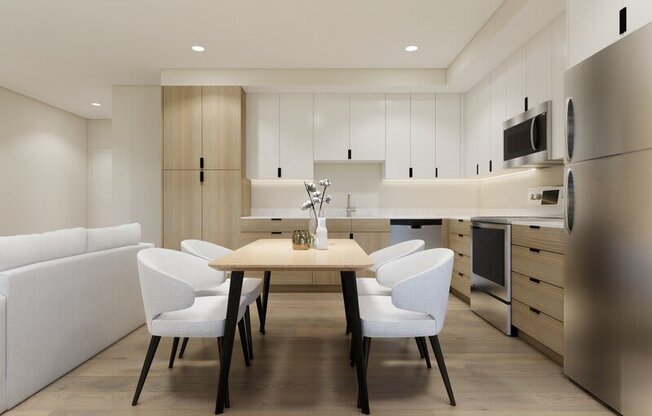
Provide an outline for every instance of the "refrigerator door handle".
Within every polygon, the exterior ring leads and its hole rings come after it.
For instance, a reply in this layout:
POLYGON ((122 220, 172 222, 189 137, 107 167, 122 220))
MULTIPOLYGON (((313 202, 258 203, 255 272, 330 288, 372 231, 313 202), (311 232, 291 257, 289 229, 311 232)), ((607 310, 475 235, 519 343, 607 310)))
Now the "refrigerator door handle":
POLYGON ((565 188, 566 196, 564 199, 564 223, 567 234, 572 234, 574 223, 575 202, 574 185, 574 178, 572 170, 568 168, 565 180, 565 188))
POLYGON ((573 97, 568 97, 566 101, 566 158, 569 163, 572 159, 574 151, 575 131, 575 115, 573 97))

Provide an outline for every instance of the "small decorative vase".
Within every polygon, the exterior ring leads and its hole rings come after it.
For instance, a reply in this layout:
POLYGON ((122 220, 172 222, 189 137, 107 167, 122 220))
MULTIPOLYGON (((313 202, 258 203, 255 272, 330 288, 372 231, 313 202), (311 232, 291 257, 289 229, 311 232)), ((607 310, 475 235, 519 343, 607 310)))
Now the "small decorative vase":
POLYGON ((320 217, 318 219, 318 223, 315 235, 316 240, 315 244, 315 248, 321 250, 326 250, 328 245, 328 241, 326 223, 326 218, 320 217))
POLYGON ((316 241, 316 237, 317 221, 314 216, 311 215, 310 217, 308 230, 310 237, 310 241, 309 243, 311 248, 315 248, 316 241))

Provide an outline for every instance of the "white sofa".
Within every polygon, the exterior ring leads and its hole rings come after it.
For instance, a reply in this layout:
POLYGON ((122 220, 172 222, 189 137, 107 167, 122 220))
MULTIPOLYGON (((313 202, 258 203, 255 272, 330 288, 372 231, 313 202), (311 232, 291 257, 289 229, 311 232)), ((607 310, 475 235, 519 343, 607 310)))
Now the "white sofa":
POLYGON ((5 237, 0 237, 0 412, 13 407, 134 330, 145 322, 136 261, 137 252, 153 245, 140 243, 140 224, 130 224, 100 229, 75 228, 40 234, 5 237))

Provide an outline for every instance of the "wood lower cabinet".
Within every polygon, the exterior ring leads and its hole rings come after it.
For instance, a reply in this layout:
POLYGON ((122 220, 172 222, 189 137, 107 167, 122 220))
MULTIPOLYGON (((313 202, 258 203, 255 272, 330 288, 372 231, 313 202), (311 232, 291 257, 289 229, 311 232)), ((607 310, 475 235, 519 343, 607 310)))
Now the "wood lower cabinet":
POLYGON ((240 171, 232 170, 206 170, 204 174, 204 181, 201 186, 202 190, 202 239, 223 246, 231 248, 237 248, 239 243, 240 223, 239 218, 241 214, 241 176, 240 171))
POLYGON ((512 324, 519 329, 519 336, 551 358, 559 363, 563 362, 563 289, 564 283, 563 266, 564 262, 563 249, 563 230, 559 228, 547 228, 532 226, 512 226, 512 324))
MULTIPOLYGON (((340 272, 324 271, 313 271, 313 279, 312 283, 315 285, 341 285, 341 279, 340 272)), ((350 238, 350 233, 346 232, 330 232, 330 228, 328 235, 330 239, 346 239, 350 238)))
POLYGON ((199 172, 190 170, 171 170, 163 172, 163 217, 164 221, 163 228, 163 247, 172 249, 179 250, 181 241, 185 239, 202 239, 202 188, 199 178, 199 172))
POLYGON ((444 229, 449 248, 455 252, 453 274, 451 280, 451 292, 467 303, 470 303, 471 274, 471 225, 469 220, 463 220, 452 219, 446 221, 446 226, 444 229))

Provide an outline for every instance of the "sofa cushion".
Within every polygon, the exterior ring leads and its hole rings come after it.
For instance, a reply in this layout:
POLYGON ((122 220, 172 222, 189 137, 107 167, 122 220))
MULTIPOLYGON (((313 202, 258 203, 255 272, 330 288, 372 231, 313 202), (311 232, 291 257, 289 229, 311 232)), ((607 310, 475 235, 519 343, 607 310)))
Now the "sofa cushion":
POLYGON ((0 271, 4 271, 39 262, 82 254, 86 251, 86 229, 81 228, 59 230, 40 234, 21 235, 5 237, 0 237, 0 271))
POLYGON ((133 223, 110 227, 91 229, 87 229, 87 241, 86 252, 92 252, 139 244, 141 237, 141 226, 137 223, 133 223))

